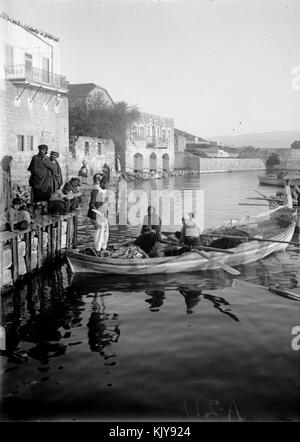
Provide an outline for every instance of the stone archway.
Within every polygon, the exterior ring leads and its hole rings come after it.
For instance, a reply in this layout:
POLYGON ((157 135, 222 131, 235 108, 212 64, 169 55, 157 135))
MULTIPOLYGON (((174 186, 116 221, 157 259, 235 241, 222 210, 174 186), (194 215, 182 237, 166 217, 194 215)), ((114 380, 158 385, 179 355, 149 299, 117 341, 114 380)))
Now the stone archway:
POLYGON ((169 156, 166 152, 162 157, 163 163, 162 167, 164 171, 169 171, 170 167, 169 162, 169 156))
POLYGON ((134 172, 142 172, 143 170, 143 157, 140 153, 136 153, 134 156, 134 172))
POLYGON ((156 171, 157 169, 157 157, 155 153, 153 151, 150 156, 150 166, 149 168, 151 172, 151 170, 156 171))

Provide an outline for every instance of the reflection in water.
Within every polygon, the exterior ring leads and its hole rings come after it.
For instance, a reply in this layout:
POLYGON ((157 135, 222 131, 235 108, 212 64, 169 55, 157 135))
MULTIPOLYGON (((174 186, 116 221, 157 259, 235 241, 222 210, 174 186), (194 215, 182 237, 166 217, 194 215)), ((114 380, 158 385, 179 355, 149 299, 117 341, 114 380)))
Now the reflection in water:
POLYGON ((118 313, 110 314, 105 312, 105 308, 104 297, 96 293, 92 302, 92 310, 88 325, 88 342, 92 352, 97 352, 106 359, 107 359, 117 356, 113 353, 109 353, 108 350, 112 343, 117 343, 120 335, 120 330, 118 322, 118 313))
POLYGON ((81 326, 81 313, 84 305, 79 297, 73 296, 70 299, 67 295, 67 291, 64 287, 65 282, 63 278, 61 270, 56 270, 45 274, 41 274, 28 281, 26 286, 14 292, 12 296, 13 303, 10 305, 9 298, 4 301, 4 323, 6 330, 6 342, 7 346, 5 354, 9 357, 9 361, 20 362, 24 358, 24 354, 19 352, 19 343, 24 342, 36 344, 27 350, 25 359, 30 357, 39 361, 43 364, 48 364, 50 358, 65 354, 67 346, 61 342, 70 336, 70 332, 71 328, 81 326))
POLYGON ((165 293, 164 290, 146 290, 145 293, 151 297, 147 299, 146 298, 145 302, 149 303, 150 307, 149 306, 150 311, 155 312, 159 311, 161 306, 163 306, 165 297, 165 293))
POLYGON ((231 309, 227 308, 221 308, 224 306, 230 306, 230 303, 228 302, 222 297, 215 296, 210 294, 206 294, 201 290, 188 289, 186 286, 183 288, 179 286, 179 291, 183 296, 185 301, 187 314, 191 314, 194 313, 194 309, 198 304, 201 299, 200 296, 209 301, 212 302, 214 308, 215 308, 222 313, 230 317, 239 323, 239 319, 232 313, 231 314, 231 309))

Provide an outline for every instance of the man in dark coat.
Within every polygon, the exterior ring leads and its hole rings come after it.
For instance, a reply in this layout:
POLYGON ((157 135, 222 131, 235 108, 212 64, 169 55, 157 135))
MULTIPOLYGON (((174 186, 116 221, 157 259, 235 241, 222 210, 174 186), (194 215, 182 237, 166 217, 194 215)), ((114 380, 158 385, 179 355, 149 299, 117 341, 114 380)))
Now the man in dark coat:
POLYGON ((41 201, 49 201, 50 197, 53 192, 53 175, 55 171, 55 168, 49 158, 46 157, 48 149, 48 145, 38 145, 39 153, 36 155, 34 155, 29 166, 27 170, 32 173, 31 174, 29 181, 29 183, 32 188, 32 202, 35 203, 41 201))
POLYGON ((57 159, 59 157, 59 153, 54 151, 51 151, 50 156, 50 161, 52 162, 54 170, 53 173, 53 192, 54 192, 62 186, 63 181, 62 176, 62 172, 58 162, 57 159))

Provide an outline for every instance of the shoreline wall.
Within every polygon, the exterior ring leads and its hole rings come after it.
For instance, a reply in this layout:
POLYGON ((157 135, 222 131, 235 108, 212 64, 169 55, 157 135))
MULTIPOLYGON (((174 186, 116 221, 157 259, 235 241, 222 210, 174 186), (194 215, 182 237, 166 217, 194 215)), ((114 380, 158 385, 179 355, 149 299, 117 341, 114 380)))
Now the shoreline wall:
POLYGON ((257 170, 260 171, 265 170, 265 165, 262 159, 254 159, 232 158, 199 158, 199 169, 200 173, 224 172, 245 171, 253 171, 257 170))
POLYGON ((198 156, 186 151, 175 152, 175 169, 190 169, 202 173, 209 173, 243 171, 253 171, 257 170, 260 171, 265 170, 265 165, 264 161, 260 159, 232 158, 206 158, 198 156))

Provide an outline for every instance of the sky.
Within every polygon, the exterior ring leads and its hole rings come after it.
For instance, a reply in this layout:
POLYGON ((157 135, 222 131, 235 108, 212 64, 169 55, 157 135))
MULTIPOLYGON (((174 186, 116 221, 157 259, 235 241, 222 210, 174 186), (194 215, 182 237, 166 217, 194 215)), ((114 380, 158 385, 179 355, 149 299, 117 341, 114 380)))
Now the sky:
POLYGON ((72 83, 95 83, 107 89, 114 101, 125 101, 143 111, 173 118, 176 127, 205 138, 217 136, 281 130, 300 130, 300 0, 141 0, 137 1, 123 0, 0 0, 3 11, 26 23, 58 36, 61 44, 61 72, 72 83))

